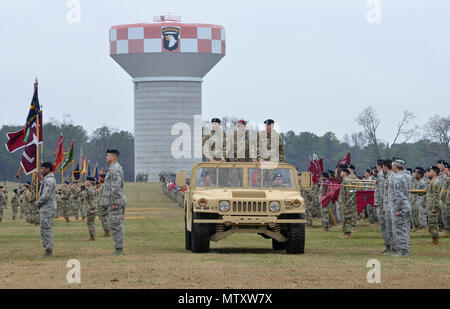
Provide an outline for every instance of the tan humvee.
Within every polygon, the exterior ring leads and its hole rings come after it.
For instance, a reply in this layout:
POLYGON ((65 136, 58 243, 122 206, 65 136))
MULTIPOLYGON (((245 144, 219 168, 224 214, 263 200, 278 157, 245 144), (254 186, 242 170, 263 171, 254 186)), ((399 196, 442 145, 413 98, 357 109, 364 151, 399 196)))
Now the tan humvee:
MULTIPOLYGON (((186 249, 196 252, 208 252, 210 247, 210 240, 218 241, 234 233, 257 233, 267 239, 272 239, 272 246, 274 250, 286 249, 288 253, 298 254, 304 252, 305 236, 305 204, 300 192, 300 187, 297 177, 297 170, 292 165, 284 163, 275 164, 271 163, 249 162, 217 163, 203 162, 195 165, 192 170, 190 184, 184 200, 186 249)), ((185 172, 180 172, 177 176, 177 182, 178 186, 184 186, 185 172)))

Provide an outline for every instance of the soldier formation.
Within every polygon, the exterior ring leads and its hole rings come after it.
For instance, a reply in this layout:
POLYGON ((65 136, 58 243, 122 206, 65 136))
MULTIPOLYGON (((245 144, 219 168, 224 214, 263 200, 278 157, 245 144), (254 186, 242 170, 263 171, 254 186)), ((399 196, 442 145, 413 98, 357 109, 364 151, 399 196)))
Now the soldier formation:
MULTIPOLYGON (((118 160, 120 154, 118 150, 107 150, 107 162, 110 166, 105 174, 100 174, 99 181, 89 176, 83 184, 76 183, 70 184, 67 180, 57 191, 55 177, 53 173, 53 165, 48 162, 44 162, 41 167, 41 174, 43 178, 39 185, 39 199, 36 201, 36 187, 33 183, 19 184, 19 189, 15 189, 10 203, 13 210, 12 219, 15 220, 20 211, 20 219, 24 219, 27 224, 34 224, 40 226, 42 242, 45 249, 44 257, 52 256, 53 248, 53 222, 55 218, 63 217, 68 224, 72 215, 77 220, 86 220, 89 236, 89 241, 95 241, 96 232, 95 227, 95 218, 98 216, 105 233, 103 237, 110 237, 110 230, 114 239, 114 255, 121 255, 123 251, 123 243, 124 233, 123 229, 124 211, 126 204, 126 199, 123 189, 124 181, 123 172, 118 160)), ((3 216, 3 209, 7 207, 8 197, 6 188, 0 186, 0 223, 3 216)))
POLYGON ((143 173, 145 172, 139 172, 136 176, 136 182, 148 182, 149 178, 149 173, 147 172, 143 173))

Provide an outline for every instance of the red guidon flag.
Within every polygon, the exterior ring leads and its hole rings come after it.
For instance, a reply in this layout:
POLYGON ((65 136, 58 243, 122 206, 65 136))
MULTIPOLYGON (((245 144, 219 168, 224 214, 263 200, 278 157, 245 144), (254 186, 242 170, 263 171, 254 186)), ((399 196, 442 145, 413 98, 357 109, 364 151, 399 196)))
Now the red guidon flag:
POLYGON ((357 209, 358 215, 368 204, 373 205, 374 205, 374 191, 357 191, 356 193, 356 197, 357 209))
POLYGON ((351 157, 350 152, 338 162, 337 167, 339 167, 339 165, 344 164, 348 166, 349 164, 350 166, 351 161, 351 157))
POLYGON ((58 141, 55 149, 53 153, 56 157, 54 163, 54 167, 53 172, 55 173, 57 170, 58 166, 62 163, 64 159, 63 142, 63 136, 62 134, 58 141))
POLYGON ((327 182, 328 182, 327 187, 327 192, 320 200, 321 205, 322 203, 322 208, 323 208, 329 204, 330 202, 334 203, 337 201, 341 187, 338 180, 334 179, 328 179, 327 182))
POLYGON ((28 175, 36 171, 37 165, 36 159, 37 159, 37 149, 38 142, 36 134, 36 124, 33 124, 30 131, 30 136, 34 138, 33 139, 29 144, 25 146, 20 164, 24 173, 28 175))

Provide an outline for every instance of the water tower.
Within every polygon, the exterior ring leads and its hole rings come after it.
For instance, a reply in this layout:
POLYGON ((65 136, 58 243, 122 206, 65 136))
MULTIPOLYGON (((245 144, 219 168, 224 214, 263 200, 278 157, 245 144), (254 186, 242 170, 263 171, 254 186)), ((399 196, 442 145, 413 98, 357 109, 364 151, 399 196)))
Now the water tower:
POLYGON ((153 23, 121 25, 111 27, 109 32, 110 42, 110 56, 133 78, 134 88, 135 163, 135 173, 142 172, 150 172, 149 181, 157 181, 159 172, 163 171, 175 173, 180 170, 190 170, 193 164, 199 162, 202 158, 194 158, 194 139, 201 144, 201 130, 194 132, 194 115, 202 115, 202 90, 201 86, 203 78, 225 55, 225 32, 222 26, 207 24, 181 23, 180 18, 175 16, 159 16, 154 18, 153 23), (178 123, 184 123, 189 125, 192 130, 191 135, 192 155, 188 158, 175 159, 171 154, 172 143, 180 136, 172 135, 172 127, 178 123))

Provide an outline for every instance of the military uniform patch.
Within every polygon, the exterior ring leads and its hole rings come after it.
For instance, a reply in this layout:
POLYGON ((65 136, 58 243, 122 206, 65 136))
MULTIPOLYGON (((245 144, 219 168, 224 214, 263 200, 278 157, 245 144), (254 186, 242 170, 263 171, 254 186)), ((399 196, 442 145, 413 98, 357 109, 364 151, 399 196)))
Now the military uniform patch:
POLYGON ((178 49, 179 43, 180 28, 178 27, 163 27, 162 29, 163 45, 164 49, 171 51, 178 49))

